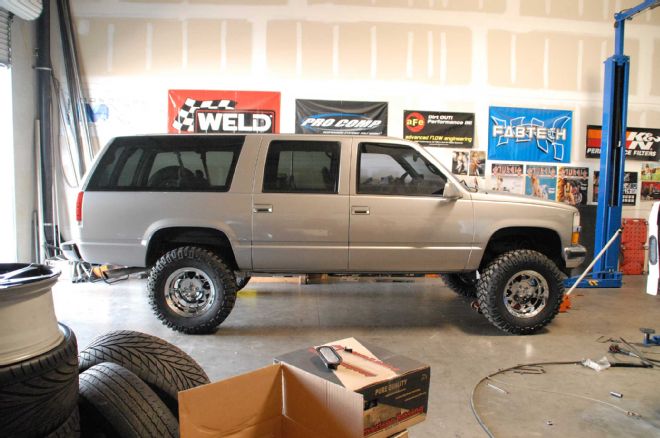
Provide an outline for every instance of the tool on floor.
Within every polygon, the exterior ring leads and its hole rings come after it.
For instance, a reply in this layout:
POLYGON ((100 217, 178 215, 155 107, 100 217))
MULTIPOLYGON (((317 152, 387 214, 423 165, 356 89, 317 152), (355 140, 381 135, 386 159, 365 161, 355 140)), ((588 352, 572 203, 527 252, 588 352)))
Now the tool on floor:
POLYGON ((660 336, 656 335, 654 335, 656 331, 654 329, 648 328, 640 328, 640 332, 644 333, 643 345, 645 346, 656 345, 660 345, 660 336))
POLYGON ((617 392, 612 391, 611 390, 610 395, 617 398, 623 398, 623 395, 622 394, 617 392))

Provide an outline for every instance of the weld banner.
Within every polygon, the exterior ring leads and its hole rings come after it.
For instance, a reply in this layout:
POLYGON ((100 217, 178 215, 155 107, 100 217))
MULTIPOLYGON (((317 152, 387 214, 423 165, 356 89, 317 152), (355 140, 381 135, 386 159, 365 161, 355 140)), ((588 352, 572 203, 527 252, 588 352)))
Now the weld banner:
POLYGON ((168 90, 168 133, 279 133, 280 92, 228 91, 204 90, 168 90))
POLYGON ((572 126, 572 112, 564 110, 554 110, 500 107, 489 107, 489 135, 488 158, 494 160, 543 162, 554 163, 569 163, 571 154, 572 126))
MULTIPOLYGON (((639 161, 659 161, 658 151, 660 148, 660 129, 642 128, 627 127, 626 136, 626 158, 639 161)), ((586 158, 599 158, 602 138, 602 130, 601 126, 593 125, 588 125, 586 139, 586 158)))
POLYGON ((387 102, 335 101, 296 99, 296 125, 295 132, 301 134, 338 134, 361 135, 387 135, 387 126, 388 106, 387 102))
POLYGON ((465 147, 469 148, 473 147, 474 139, 474 127, 475 113, 469 113, 439 112, 417 111, 410 111, 406 110, 404 113, 404 124, 403 129, 404 135, 404 139, 417 142, 424 146, 455 147, 465 147))

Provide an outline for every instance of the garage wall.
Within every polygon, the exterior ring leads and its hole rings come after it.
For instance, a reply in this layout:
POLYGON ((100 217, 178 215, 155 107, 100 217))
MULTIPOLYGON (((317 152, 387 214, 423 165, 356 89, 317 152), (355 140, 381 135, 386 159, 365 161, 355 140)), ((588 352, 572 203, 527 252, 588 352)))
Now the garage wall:
MULTIPOLYGON (((389 101, 389 135, 402 136, 403 109, 465 111, 476 112, 476 149, 487 150, 487 118, 489 105, 566 109, 574 111, 572 165, 584 165, 597 170, 599 161, 584 159, 585 125, 601 123, 603 60, 613 53, 613 12, 638 4, 640 0, 171 0, 73 0, 85 77, 92 99, 109 107, 109 118, 95 126, 101 144, 114 135, 166 131, 166 95, 170 88, 282 91, 281 132, 294 132, 295 98, 389 101)), ((631 58, 629 126, 660 128, 660 13, 660 8, 641 14, 627 25, 626 52, 631 58)), ((625 216, 646 215, 647 203, 625 210, 625 216)), ((450 166, 450 150, 435 150, 445 165, 450 166)), ((628 170, 641 170, 638 162, 628 162, 628 170)))
POLYGON ((36 200, 36 169, 34 147, 34 121, 36 117, 36 75, 33 69, 34 59, 34 49, 36 42, 36 23, 23 20, 15 16, 12 24, 11 35, 12 65, 11 69, 12 83, 13 149, 15 197, 14 195, 16 236, 16 260, 22 262, 33 261, 32 216, 37 207, 36 200))

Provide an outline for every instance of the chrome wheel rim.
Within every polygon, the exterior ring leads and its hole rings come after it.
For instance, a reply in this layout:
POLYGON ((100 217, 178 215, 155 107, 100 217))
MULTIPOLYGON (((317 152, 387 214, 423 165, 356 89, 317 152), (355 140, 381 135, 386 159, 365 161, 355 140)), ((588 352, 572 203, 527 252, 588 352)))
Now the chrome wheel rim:
POLYGON ((517 273, 510 277, 505 287, 503 297, 505 306, 508 312, 518 318, 531 318, 539 314, 546 306, 549 299, 549 287, 547 282, 544 277, 535 271, 529 270, 525 270, 517 273))
POLYGON ((165 283, 165 298, 168 305, 176 314, 186 317, 193 317, 198 316, 208 311, 215 301, 216 297, 216 288, 208 275, 201 270, 189 267, 176 270, 170 274, 165 283))

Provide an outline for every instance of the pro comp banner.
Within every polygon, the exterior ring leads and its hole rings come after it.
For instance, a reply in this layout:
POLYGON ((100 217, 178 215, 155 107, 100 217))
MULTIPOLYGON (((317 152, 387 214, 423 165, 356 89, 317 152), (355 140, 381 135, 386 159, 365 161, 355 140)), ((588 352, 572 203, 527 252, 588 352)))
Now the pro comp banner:
POLYGON ((228 91, 204 90, 168 90, 168 133, 279 133, 280 92, 228 91))
MULTIPOLYGON (((626 136, 626 158, 633 160, 644 161, 658 161, 659 157, 658 152, 660 148, 660 129, 642 128, 627 127, 626 136)), ((599 158, 602 138, 602 127, 595 125, 588 125, 586 139, 586 158, 599 158)))
POLYGON ((404 124, 403 129, 404 135, 404 139, 417 142, 424 146, 455 147, 473 147, 474 139, 474 127, 475 113, 469 113, 437 112, 417 111, 410 111, 406 110, 404 113, 404 124))
POLYGON ((543 162, 554 163, 570 163, 572 132, 572 111, 499 107, 490 107, 489 116, 489 137, 488 158, 494 160, 543 162))
POLYGON ((387 126, 388 106, 387 102, 335 101, 296 99, 296 125, 295 132, 301 134, 338 134, 361 135, 387 135, 387 126))

